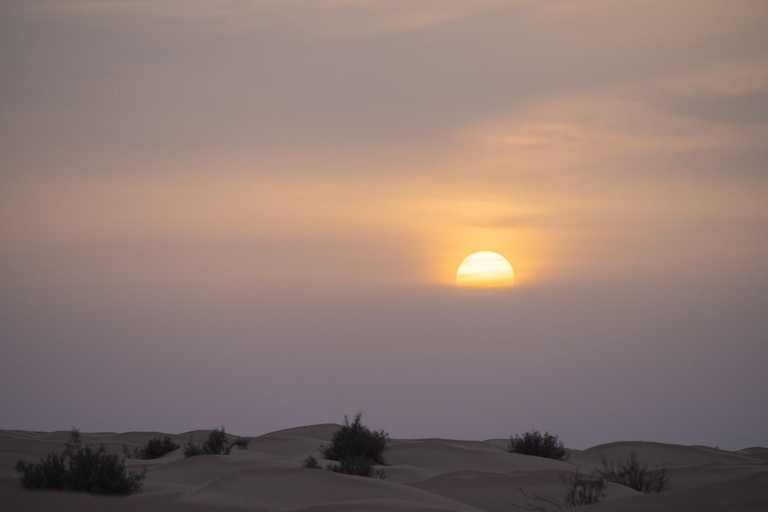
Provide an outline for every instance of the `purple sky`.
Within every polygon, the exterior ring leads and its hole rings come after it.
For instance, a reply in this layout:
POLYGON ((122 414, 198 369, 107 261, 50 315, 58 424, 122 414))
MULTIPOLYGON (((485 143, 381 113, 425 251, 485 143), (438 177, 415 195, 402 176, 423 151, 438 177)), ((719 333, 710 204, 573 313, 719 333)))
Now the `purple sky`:
POLYGON ((0 5, 0 415, 0 428, 183 431, 224 425, 233 433, 251 435, 302 424, 341 421, 343 414, 365 410, 367 422, 398 437, 498 438, 533 428, 558 433, 571 448, 619 440, 647 440, 737 448, 768 444, 768 171, 768 5, 758 1, 460 1, 308 0, 239 2, 44 0, 0 5), (507 290, 465 290, 453 286, 456 267, 467 254, 485 249, 503 254, 515 268, 517 286, 507 290))

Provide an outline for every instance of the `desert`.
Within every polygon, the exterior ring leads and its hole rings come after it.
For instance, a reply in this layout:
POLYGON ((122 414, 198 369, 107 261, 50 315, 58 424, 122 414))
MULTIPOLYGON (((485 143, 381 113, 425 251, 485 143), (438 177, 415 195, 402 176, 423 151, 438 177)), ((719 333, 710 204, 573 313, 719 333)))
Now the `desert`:
MULTIPOLYGON (((73 492, 23 489, 13 466, 18 459, 36 460, 53 450, 62 449, 70 432, 0 431, 0 500, 8 511, 56 510, 61 511, 158 511, 199 512, 216 510, 277 512, 292 511, 408 511, 497 512, 519 510, 558 510, 557 506, 532 497, 552 498, 561 503, 566 479, 575 472, 589 473, 601 465, 601 457, 609 461, 624 461, 632 452, 652 466, 666 466, 670 489, 657 494, 644 494, 622 485, 608 482, 604 500, 580 509, 602 511, 757 511, 768 508, 768 449, 757 446, 734 452, 703 446, 687 446, 647 442, 616 442, 570 452, 566 461, 507 452, 507 439, 472 441, 444 439, 393 439, 385 453, 386 465, 376 466, 386 473, 383 479, 361 477, 301 467, 309 455, 322 461, 321 449, 343 425, 321 424, 288 429, 247 438, 248 447, 233 450, 227 455, 207 455, 185 458, 181 447, 155 460, 125 459, 128 471, 147 471, 140 493, 127 497, 108 497, 73 492)), ((110 454, 138 448, 152 438, 165 435, 157 432, 82 433, 85 445, 104 445, 110 454)), ((179 445, 208 437, 210 432, 198 430, 169 436, 179 445)))
POLYGON ((0 512, 506 512, 523 511, 768 512, 768 0, 0 0, 0 512))

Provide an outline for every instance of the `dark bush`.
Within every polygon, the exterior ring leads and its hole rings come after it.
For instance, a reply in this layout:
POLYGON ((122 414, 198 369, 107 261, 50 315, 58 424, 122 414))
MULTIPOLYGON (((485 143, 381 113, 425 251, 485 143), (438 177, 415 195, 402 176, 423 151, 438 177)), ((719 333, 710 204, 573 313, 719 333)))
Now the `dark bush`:
POLYGON ((125 461, 116 454, 108 454, 102 444, 96 451, 88 446, 83 446, 81 437, 77 429, 73 429, 62 453, 51 452, 37 464, 21 460, 17 461, 15 468, 20 474, 22 486, 29 489, 49 489, 83 491, 96 494, 108 494, 129 495, 139 492, 145 477, 144 473, 126 472, 125 461))
POLYGON ((329 464, 326 469, 333 472, 355 476, 384 479, 386 474, 381 470, 374 469, 373 465, 370 460, 362 456, 358 456, 356 457, 346 457, 341 459, 338 464, 329 464))
POLYGON ((564 500, 567 507, 575 507, 597 503, 603 500, 607 494, 605 490, 606 485, 604 479, 598 475, 594 474, 590 476, 583 475, 577 470, 569 479, 565 480, 566 490, 564 500))
POLYGON ((249 440, 238 436, 233 442, 229 440, 223 426, 219 429, 214 429, 210 432, 207 440, 202 443, 196 443, 190 439, 184 446, 184 457, 188 457, 213 454, 218 455, 228 455, 235 446, 241 449, 247 449, 250 442, 249 440))
POLYGON ((132 452, 127 446, 123 445, 123 451, 126 458, 141 459, 145 459, 146 460, 159 458, 174 450, 178 449, 180 446, 173 441, 170 435, 167 435, 162 438, 158 438, 158 437, 150 439, 143 448, 134 448, 132 452))
POLYGON ((669 483, 666 468, 663 466, 656 468, 649 468, 647 464, 641 465, 637 458, 637 454, 634 450, 630 456, 629 461, 615 463, 609 463, 601 453, 602 467, 598 472, 606 481, 617 483, 631 488, 637 491, 645 493, 658 493, 669 489, 669 483))
POLYGON ((351 423, 345 415, 343 426, 334 433, 330 446, 320 446, 320 451, 323 457, 327 459, 340 462, 347 459, 353 460, 361 457, 368 460, 372 464, 385 465, 384 453, 388 448, 390 441, 388 434, 384 430, 372 431, 361 423, 361 416, 359 412, 351 423))
POLYGON ((309 469, 323 469, 319 462, 317 458, 311 455, 306 458, 302 460, 302 465, 301 467, 309 469))
POLYGON ((224 454, 228 447, 226 432, 224 427, 222 425, 221 429, 214 429, 210 432, 207 440, 203 443, 202 448, 203 453, 208 454, 224 454))
POLYGON ((196 456, 203 455, 202 446, 196 443, 191 439, 186 443, 184 444, 183 449, 183 454, 185 458, 196 456))
POLYGON ((511 437, 508 447, 509 452, 553 459, 558 460, 567 460, 569 456, 564 447, 562 441, 559 441, 558 436, 550 435, 547 431, 543 436, 538 430, 526 432, 523 436, 517 435, 511 437))
POLYGON ((49 489, 62 490, 68 488, 68 471, 66 461, 66 455, 62 453, 53 452, 48 454, 37 464, 23 460, 17 460, 15 467, 16 471, 20 473, 21 477, 21 482, 24 487, 30 489, 49 489))
POLYGON ((606 497, 605 482, 599 474, 594 473, 590 476, 584 476, 578 470, 567 478, 563 478, 565 489, 562 502, 557 497, 541 495, 534 491, 527 492, 520 486, 519 491, 527 501, 523 505, 512 504, 512 506, 529 512, 549 510, 553 507, 557 509, 576 507, 597 503, 601 501, 606 497))

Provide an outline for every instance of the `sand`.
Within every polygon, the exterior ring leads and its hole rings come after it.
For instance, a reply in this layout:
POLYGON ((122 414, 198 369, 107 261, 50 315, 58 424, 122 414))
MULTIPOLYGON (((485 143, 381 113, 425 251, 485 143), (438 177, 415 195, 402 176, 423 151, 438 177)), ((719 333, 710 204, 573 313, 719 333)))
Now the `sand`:
MULTIPOLYGON (((608 484, 606 501, 582 509, 601 511, 673 511, 749 511, 768 510, 768 448, 752 447, 733 452, 708 447, 639 442, 610 443, 583 450, 571 450, 571 459, 565 462, 506 453, 506 440, 469 441, 438 439, 394 440, 387 454, 386 480, 369 479, 301 468, 301 460, 311 454, 319 458, 319 446, 329 441, 338 424, 324 424, 289 429, 251 438, 248 450, 234 450, 229 456, 210 455, 184 459, 180 449, 154 461, 128 460, 129 469, 148 469, 142 493, 128 498, 101 497, 76 493, 23 490, 12 465, 20 458, 35 461, 50 451, 62 449, 69 432, 0 431, 0 508, 5 511, 146 511, 199 512, 218 510, 290 511, 295 512, 417 511, 492 512, 511 511, 530 502, 526 494, 560 498, 564 489, 562 481, 578 469, 587 472, 599 465, 601 456, 614 462, 636 451, 640 459, 653 465, 664 464, 668 469, 672 491, 658 495, 646 495, 616 484, 608 484)), ((83 433, 85 443, 104 444, 109 451, 121 452, 123 444, 133 447, 142 446, 149 438, 164 435, 158 432, 133 432, 125 433, 83 433)), ((193 431, 172 436, 178 443, 207 437, 208 431, 193 431)))

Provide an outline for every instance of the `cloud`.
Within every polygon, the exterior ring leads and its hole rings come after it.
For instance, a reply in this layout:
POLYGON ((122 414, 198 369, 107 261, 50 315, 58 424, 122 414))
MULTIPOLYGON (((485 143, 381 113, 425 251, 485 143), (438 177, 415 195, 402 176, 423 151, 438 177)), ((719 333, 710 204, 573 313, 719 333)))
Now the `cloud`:
MULTIPOLYGON (((574 134, 571 108, 561 118, 544 108, 583 98, 602 113, 616 105, 618 115, 638 104, 684 116, 754 123, 760 120, 766 55, 760 13, 753 3, 734 2, 726 13, 714 2, 629 2, 620 6, 599 2, 365 2, 182 2, 74 2, 24 3, 5 18, 1 56, 7 72, 0 91, 7 100, 0 124, 5 134, 0 146, 14 168, 115 170, 156 168, 232 165, 233 160, 263 172, 299 172, 314 167, 305 161, 347 160, 335 166, 340 172, 429 172, 449 156, 454 161, 488 158, 479 151, 455 150, 464 133, 484 124, 530 121, 526 130, 500 133, 499 145, 538 148, 591 143, 574 134), (692 87, 700 91, 748 88, 755 95, 721 98, 686 93, 692 87), (370 160, 392 159, 387 171, 371 170, 370 160), (230 23, 253 24, 238 34, 227 30, 230 23), (356 42, 334 40, 348 33, 356 42), (541 119, 531 119, 531 112, 543 112, 541 119), (50 149, 38 152, 40 140, 50 149)), ((626 135, 619 146, 631 145, 626 135)))
MULTIPOLYGON (((621 94, 602 94, 578 95, 533 103, 524 114, 516 113, 487 122, 467 131, 467 137, 483 146, 489 158, 502 158, 518 167, 556 172, 577 166, 645 155, 689 152, 704 149, 739 150, 764 147, 768 139, 768 123, 763 122, 758 101, 751 105, 757 124, 750 122, 735 132, 731 126, 722 124, 720 119, 711 119, 712 110, 692 100, 676 101, 668 98, 654 102, 622 98, 621 94)), ((735 109, 726 109, 734 121, 744 122, 735 109)), ((747 104, 749 99, 739 98, 747 104)))
POLYGON ((386 0, 258 0, 247 2, 233 2, 226 0, 168 0, 161 2, 149 0, 79 0, 51 1, 36 2, 30 9, 38 12, 81 16, 104 17, 127 16, 146 19, 202 24, 215 31, 236 32, 271 31, 275 29, 289 33, 299 33, 306 37, 335 40, 341 40, 418 30, 463 19, 480 13, 508 8, 515 5, 530 4, 533 0, 427 0, 412 0, 408 2, 393 2, 386 0))
POLYGON ((597 228, 612 236, 628 218, 671 223, 683 203, 700 212, 687 218, 694 230, 726 208, 731 222, 764 216, 751 191, 763 191, 766 130, 761 107, 766 93, 764 9, 751 2, 733 2, 726 12, 718 2, 519 2, 350 2, 183 2, 59 2, 20 4, 4 18, 0 52, 7 78, 0 85, 4 106, 0 146, 7 162, 1 178, 12 200, 5 201, 5 232, 20 238, 134 240, 152 236, 215 241, 270 237, 278 227, 288 239, 326 235, 342 244, 354 239, 373 245, 378 233, 387 240, 415 237, 420 258, 439 260, 439 273, 446 274, 457 255, 487 244, 518 253, 521 267, 566 264, 559 252, 574 237, 597 228), (29 211, 31 204, 48 204, 42 212, 29 211))

